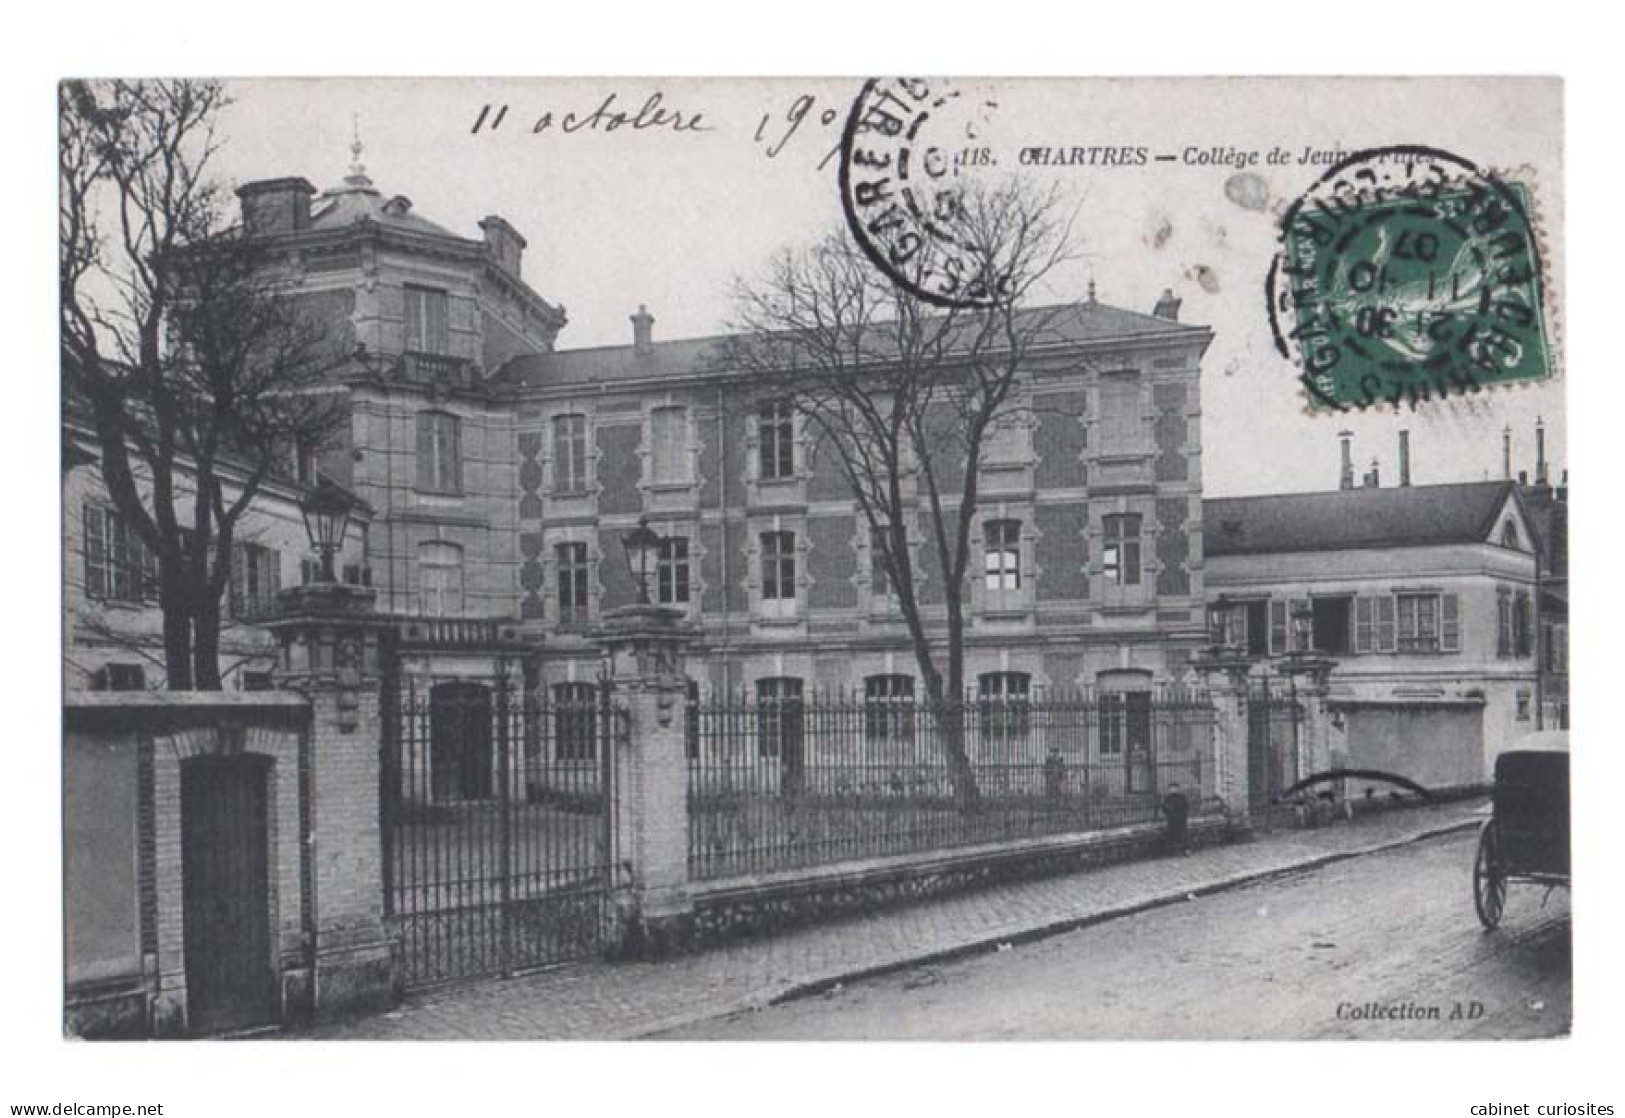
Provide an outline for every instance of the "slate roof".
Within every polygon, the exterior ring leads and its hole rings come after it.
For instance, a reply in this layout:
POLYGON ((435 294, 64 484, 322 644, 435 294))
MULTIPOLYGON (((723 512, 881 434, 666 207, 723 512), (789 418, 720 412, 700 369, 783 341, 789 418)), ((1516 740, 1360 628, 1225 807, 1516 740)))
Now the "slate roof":
MULTIPOLYGON (((544 387, 708 373, 723 368, 724 347, 731 335, 720 335, 655 342, 649 354, 639 355, 631 344, 520 355, 508 361, 495 375, 493 381, 517 387, 544 387)), ((1033 308, 1020 312, 1030 318, 1052 314, 1045 343, 1060 344, 1151 335, 1203 336, 1207 328, 1093 302, 1033 308)))
POLYGON ((465 240, 440 225, 412 212, 409 201, 402 197, 386 199, 364 173, 354 173, 345 178, 343 186, 325 191, 313 202, 310 229, 324 231, 345 227, 363 219, 370 219, 384 226, 409 231, 465 240))
POLYGON ((1207 556, 1441 545, 1487 540, 1506 498, 1516 490, 1513 481, 1492 481, 1381 488, 1375 487, 1332 491, 1204 500, 1204 542, 1207 556))

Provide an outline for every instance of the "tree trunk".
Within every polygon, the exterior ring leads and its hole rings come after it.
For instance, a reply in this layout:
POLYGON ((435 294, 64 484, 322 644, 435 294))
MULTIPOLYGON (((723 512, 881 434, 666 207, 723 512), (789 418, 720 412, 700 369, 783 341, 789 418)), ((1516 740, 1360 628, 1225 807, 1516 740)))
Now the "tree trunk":
POLYGON ((193 685, 195 689, 205 691, 218 691, 223 689, 219 666, 219 637, 221 622, 219 599, 205 594, 195 605, 193 617, 193 685))
POLYGON ((163 615, 163 630, 166 682, 166 689, 174 691, 188 691, 193 689, 193 665, 191 612, 186 592, 171 575, 164 578, 160 594, 160 602, 163 615))

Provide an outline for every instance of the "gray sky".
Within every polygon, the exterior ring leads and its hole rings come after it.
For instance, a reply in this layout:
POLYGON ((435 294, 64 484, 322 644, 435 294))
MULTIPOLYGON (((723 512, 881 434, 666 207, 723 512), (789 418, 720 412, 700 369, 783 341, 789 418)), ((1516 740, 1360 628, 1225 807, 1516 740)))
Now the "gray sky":
MULTIPOLYGON (((1185 152, 1289 150, 1291 164, 1250 166, 1266 180, 1273 210, 1290 201, 1326 169, 1296 163, 1304 147, 1348 150, 1399 143, 1433 145, 1533 184, 1553 290, 1562 292, 1561 89, 1553 82, 1483 79, 1291 81, 1104 79, 1067 82, 1027 79, 961 85, 996 102, 984 140, 1005 170, 1059 183, 1077 203, 1085 257, 1052 278, 1048 299, 1079 299, 1093 277, 1101 301, 1147 312, 1165 287, 1184 299, 1181 320, 1212 326, 1216 335, 1203 371, 1205 482, 1210 496, 1333 487, 1338 474, 1337 430, 1353 430, 1358 469, 1379 458, 1385 484, 1395 480, 1397 430, 1410 429, 1416 484, 1499 476, 1502 425, 1514 428, 1514 469, 1533 469, 1534 419, 1545 417, 1549 457, 1561 468, 1565 441, 1563 382, 1490 392, 1398 414, 1307 416, 1292 366, 1274 351, 1265 314, 1264 279, 1277 243, 1275 217, 1230 202, 1222 187, 1236 166, 1187 164, 1185 152), (1179 159, 1136 166, 1019 167, 1022 148, 1141 147, 1179 159)), ((841 220, 833 159, 821 168, 860 81, 631 80, 237 81, 217 169, 231 181, 299 174, 325 189, 347 173, 353 118, 359 118, 366 169, 382 192, 410 196, 417 212, 471 238, 485 213, 501 213, 528 238, 525 279, 570 313, 561 348, 628 342, 628 315, 646 302, 662 339, 716 332, 728 317, 727 287, 734 276, 755 272, 777 247, 808 242, 841 220), (613 93, 616 109, 632 114, 658 91, 663 108, 707 129, 679 135, 665 128, 562 131, 564 113, 587 116, 613 93), (474 136, 470 131, 485 104, 509 106, 500 128, 474 136), (767 155, 803 94, 804 119, 776 156, 767 155), (549 112, 551 127, 531 130, 549 112)))

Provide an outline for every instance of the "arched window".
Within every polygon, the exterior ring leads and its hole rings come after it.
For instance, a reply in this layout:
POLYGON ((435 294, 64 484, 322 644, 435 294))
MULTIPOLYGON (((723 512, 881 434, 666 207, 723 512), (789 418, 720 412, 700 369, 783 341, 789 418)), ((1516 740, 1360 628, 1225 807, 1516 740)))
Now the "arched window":
POLYGON ((419 544, 418 559, 420 608, 425 616, 461 616, 464 610, 463 550, 459 545, 442 541, 430 541, 419 544))

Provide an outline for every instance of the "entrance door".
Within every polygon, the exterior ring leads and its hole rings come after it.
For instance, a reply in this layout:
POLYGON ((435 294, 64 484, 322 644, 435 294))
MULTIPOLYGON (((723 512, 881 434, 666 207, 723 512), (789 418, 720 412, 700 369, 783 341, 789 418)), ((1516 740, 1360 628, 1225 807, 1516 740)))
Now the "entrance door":
POLYGON ((268 906, 268 758, 248 757, 194 757, 181 765, 182 819, 183 924, 189 1020, 193 1032, 210 1033, 262 1024, 275 1020, 275 1007, 268 906))
POLYGON ((430 698, 431 774, 432 799, 437 803, 491 799, 493 794, 492 701, 490 689, 480 684, 463 682, 447 682, 433 686, 430 698))

